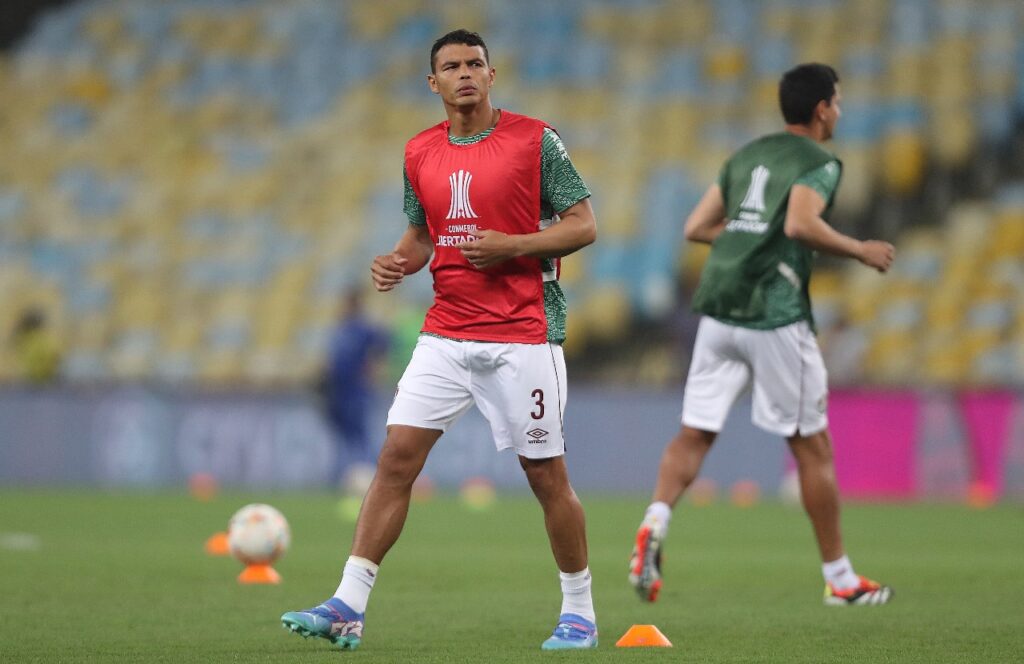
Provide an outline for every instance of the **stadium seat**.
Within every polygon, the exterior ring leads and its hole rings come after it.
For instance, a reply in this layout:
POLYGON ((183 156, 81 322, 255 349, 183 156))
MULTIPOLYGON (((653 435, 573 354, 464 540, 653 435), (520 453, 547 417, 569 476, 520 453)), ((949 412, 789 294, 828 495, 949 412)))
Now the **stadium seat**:
MULTIPOLYGON (((72 376, 269 382, 313 370, 337 291, 365 274, 366 257, 390 247, 403 225, 400 172, 404 140, 444 116, 425 84, 424 44, 455 22, 485 31, 498 72, 498 106, 541 116, 556 125, 594 195, 602 245, 567 259, 563 276, 571 300, 571 337, 629 335, 631 314, 667 316, 676 275, 693 284, 707 251, 680 238, 684 215, 732 151, 751 136, 778 129, 778 73, 801 59, 835 62, 843 79, 844 115, 834 148, 846 164, 835 216, 844 222, 868 218, 882 198, 912 202, 933 175, 967 167, 985 147, 1007 141, 1024 101, 1019 38, 1024 22, 1020 3, 986 0, 966 6, 941 0, 779 1, 753 6, 741 0, 480 3, 463 0, 211 2, 77 3, 51 11, 0 63, 0 92, 14 100, 0 126, 0 295, 16 292, 18 305, 40 296, 65 334, 72 376), (202 327, 179 322, 187 316, 202 316, 202 327)), ((934 326, 942 335, 964 332, 965 306, 979 298, 1007 309, 992 326, 1001 341, 971 342, 945 360, 924 358, 927 380, 1003 376, 993 371, 1020 324, 1022 277, 1018 261, 1024 249, 1024 188, 1007 184, 991 201, 956 203, 942 219, 897 219, 899 255, 894 273, 884 280, 852 265, 815 284, 823 325, 853 325, 880 359, 896 356, 906 336, 934 326)), ((408 289, 417 299, 429 299, 429 285, 419 280, 408 289)))

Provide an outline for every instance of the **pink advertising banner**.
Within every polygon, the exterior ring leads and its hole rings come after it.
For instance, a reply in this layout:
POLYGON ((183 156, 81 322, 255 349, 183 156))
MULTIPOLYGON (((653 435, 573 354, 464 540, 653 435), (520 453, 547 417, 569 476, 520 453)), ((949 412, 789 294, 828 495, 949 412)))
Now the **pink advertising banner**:
POLYGON ((1003 469, 1011 431, 1011 423, 1016 399, 1014 394, 1004 392, 962 393, 960 400, 960 407, 967 435, 970 441, 972 478, 976 488, 982 491, 990 491, 995 495, 999 495, 1003 488, 1003 469))
POLYGON ((856 498, 911 498, 914 494, 914 453, 918 430, 919 398, 912 392, 840 392, 830 395, 829 415, 838 480, 843 495, 856 498))
POLYGON ((911 391, 881 391, 839 390, 830 395, 829 415, 839 484, 844 497, 869 499, 900 499, 961 496, 982 502, 999 498, 1007 491, 1007 476, 1016 476, 1015 464, 1024 449, 1024 394, 1011 391, 985 391, 931 394, 911 391))

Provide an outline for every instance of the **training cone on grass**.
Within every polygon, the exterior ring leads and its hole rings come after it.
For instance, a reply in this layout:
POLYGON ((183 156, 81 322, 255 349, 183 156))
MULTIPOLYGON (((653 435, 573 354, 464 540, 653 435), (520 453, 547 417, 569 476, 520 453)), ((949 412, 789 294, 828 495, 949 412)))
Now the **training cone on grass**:
POLYGON ((226 556, 230 555, 230 550, 229 546, 228 533, 224 532, 216 532, 205 541, 204 548, 207 554, 214 556, 226 556))
POLYGON ((627 631, 616 643, 616 647, 672 647, 672 643, 668 639, 655 625, 632 625, 627 631))
POLYGON ((237 577, 239 582, 243 584, 279 584, 282 580, 280 574, 268 564, 258 564, 256 565, 248 565, 237 577))

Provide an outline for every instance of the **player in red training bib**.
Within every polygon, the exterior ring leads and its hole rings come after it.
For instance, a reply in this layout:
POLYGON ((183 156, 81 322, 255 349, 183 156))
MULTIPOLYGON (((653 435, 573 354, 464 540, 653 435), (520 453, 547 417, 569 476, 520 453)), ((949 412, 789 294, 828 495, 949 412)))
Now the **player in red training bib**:
POLYGON ((488 94, 496 78, 485 43, 477 33, 459 30, 439 38, 431 48, 429 86, 442 99, 448 120, 417 134, 406 146, 404 167, 407 228, 392 252, 375 258, 370 269, 376 290, 386 293, 429 264, 435 295, 408 367, 399 382, 376 475, 363 501, 350 554, 335 596, 315 608, 283 614, 281 623, 298 634, 325 638, 345 649, 357 648, 362 638, 364 611, 381 562, 398 538, 407 516, 412 486, 435 443, 453 422, 475 404, 489 422, 497 449, 513 448, 544 511, 547 532, 560 576, 563 599, 554 633, 541 645, 543 649, 596 648, 597 630, 592 598, 583 509, 568 480, 562 424, 567 391, 565 364, 561 346, 565 336, 565 299, 557 280, 560 258, 591 244, 596 239, 596 225, 587 190, 557 134, 543 122, 493 107, 488 94))

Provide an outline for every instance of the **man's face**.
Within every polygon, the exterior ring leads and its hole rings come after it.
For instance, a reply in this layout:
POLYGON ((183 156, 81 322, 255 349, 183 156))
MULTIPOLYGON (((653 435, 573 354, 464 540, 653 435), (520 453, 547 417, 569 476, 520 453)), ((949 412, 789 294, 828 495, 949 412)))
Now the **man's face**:
POLYGON ((842 114, 840 106, 841 96, 839 86, 840 85, 836 84, 834 94, 827 105, 822 105, 821 112, 821 116, 826 132, 825 140, 832 138, 837 123, 842 114))
POLYGON ((427 77, 432 92, 440 95, 446 105, 458 107, 473 106, 485 100, 494 81, 495 71, 487 62, 483 47, 460 44, 448 44, 439 49, 434 60, 435 71, 427 77))

